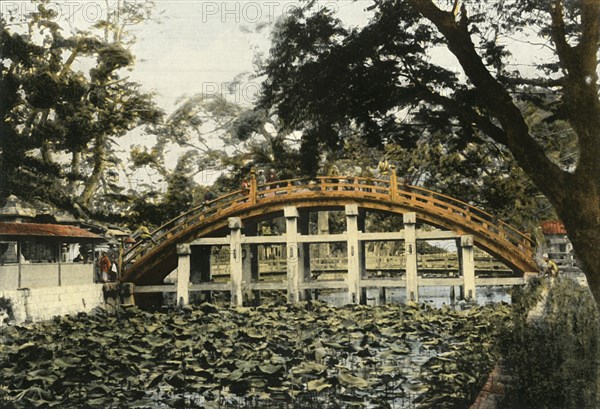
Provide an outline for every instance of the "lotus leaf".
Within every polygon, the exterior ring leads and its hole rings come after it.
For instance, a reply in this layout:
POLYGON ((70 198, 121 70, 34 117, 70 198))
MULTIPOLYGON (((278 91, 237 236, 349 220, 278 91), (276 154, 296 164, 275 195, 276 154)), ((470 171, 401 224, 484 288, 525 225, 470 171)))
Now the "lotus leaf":
POLYGON ((332 384, 328 383, 326 380, 322 379, 319 378, 308 382, 307 387, 308 391, 315 391, 319 393, 324 390, 332 387, 332 384))
POLYGON ((342 350, 346 348, 347 347, 347 343, 346 346, 345 346, 338 342, 323 342, 323 345, 330 348, 337 350, 342 350))
POLYGON ((40 406, 54 400, 54 396, 48 391, 39 387, 34 386, 24 390, 15 397, 15 401, 25 401, 32 404, 36 407, 40 406))
POLYGON ((337 378, 341 385, 347 387, 351 387, 361 389, 365 389, 369 387, 369 382, 364 379, 350 374, 344 371, 342 371, 338 374, 337 378))
POLYGON ((180 388, 185 386, 186 384, 185 376, 181 371, 177 370, 165 374, 163 378, 166 383, 176 388, 180 388))
POLYGON ((396 354, 403 355, 410 353, 410 349, 408 347, 399 345, 395 343, 393 343, 389 345, 389 349, 394 353, 396 354))
POLYGON ((303 362, 298 366, 293 368, 292 371, 295 374, 308 374, 319 375, 323 373, 327 370, 327 366, 314 362, 303 362))
POLYGON ((264 374, 273 375, 283 370, 283 366, 269 363, 264 363, 259 365, 259 367, 260 371, 264 373, 264 374))
POLYGON ((435 396, 447 395, 452 402, 465 406, 463 391, 486 376, 486 363, 494 359, 487 351, 492 348, 489 314, 459 313, 448 309, 436 310, 426 306, 334 307, 310 302, 301 307, 267 306, 239 309, 221 308, 210 304, 182 309, 166 309, 153 313, 134 308, 66 318, 20 328, 8 327, 2 334, 6 341, 0 348, 0 359, 3 376, 8 380, 5 393, 13 400, 25 390, 41 386, 58 398, 51 403, 32 395, 33 404, 23 398, 22 407, 57 404, 61 407, 77 406, 83 397, 98 407, 111 407, 151 398, 150 402, 171 406, 187 404, 176 396, 182 389, 195 398, 186 399, 188 405, 200 398, 198 405, 221 398, 222 407, 233 407, 245 399, 257 407, 271 407, 268 402, 289 403, 291 399, 308 407, 340 407, 369 404, 380 407, 409 391, 422 395, 421 402, 434 401, 435 396), (336 385, 347 387, 346 395, 339 395, 336 385), (464 366, 474 360, 483 364, 464 366), (429 346, 435 347, 435 351, 424 351, 429 346), (476 327, 485 331, 473 333, 476 327))

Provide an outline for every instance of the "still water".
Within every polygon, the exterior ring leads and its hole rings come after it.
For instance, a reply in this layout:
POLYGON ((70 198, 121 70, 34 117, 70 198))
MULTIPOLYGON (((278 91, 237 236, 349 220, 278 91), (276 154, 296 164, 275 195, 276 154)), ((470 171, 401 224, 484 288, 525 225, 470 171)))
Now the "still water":
MULTIPOLYGON (((460 299, 460 286, 431 286, 429 287, 419 287, 419 303, 427 304, 435 308, 440 308, 446 305, 459 308, 465 304, 465 301, 460 299)), ((381 305, 385 303, 392 304, 406 304, 407 300, 406 292, 406 288, 388 288, 384 291, 376 288, 369 288, 366 293, 366 301, 367 305, 381 305)), ((478 286, 476 293, 476 301, 478 305, 486 305, 490 303, 511 303, 510 286, 478 286)), ((318 299, 336 306, 341 306, 350 303, 347 292, 343 291, 338 291, 327 294, 320 293, 318 299)))

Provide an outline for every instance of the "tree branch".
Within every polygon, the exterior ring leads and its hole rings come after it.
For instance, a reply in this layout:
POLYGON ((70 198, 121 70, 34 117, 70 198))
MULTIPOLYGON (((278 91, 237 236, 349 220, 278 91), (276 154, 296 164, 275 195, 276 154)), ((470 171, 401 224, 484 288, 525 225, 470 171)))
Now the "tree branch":
POLYGON ((460 8, 460 0, 455 0, 454 3, 452 11, 452 13, 455 17, 459 14, 460 8))
POLYGON ((564 82, 563 79, 539 78, 527 78, 519 77, 499 76, 498 79, 505 83, 512 85, 529 85, 539 87, 544 87, 549 88, 554 87, 558 87, 562 86, 564 82))
POLYGON ((558 56, 561 67, 570 73, 575 69, 574 64, 571 46, 568 43, 566 39, 566 33, 563 15, 563 11, 562 0, 555 0, 553 4, 550 8, 550 15, 552 20, 551 33, 551 37, 556 47, 557 56, 558 56))
POLYGON ((578 136, 580 151, 580 155, 575 174, 583 179, 593 177, 600 182, 600 178, 595 164, 600 154, 600 100, 598 96, 597 52, 600 41, 600 0, 581 0, 581 36, 578 44, 572 47, 567 43, 563 9, 561 0, 555 0, 550 10, 552 22, 551 31, 551 37, 556 46, 559 62, 565 71, 563 103, 567 117, 578 136))
POLYGON ((479 129, 485 133, 496 142, 506 146, 508 143, 508 138, 506 132, 501 128, 497 126, 489 119, 477 113, 474 108, 459 104, 458 105, 456 100, 435 93, 427 89, 428 96, 429 100, 442 106, 464 121, 475 124, 479 129))
POLYGON ((558 200, 563 197, 561 190, 562 185, 566 184, 567 173, 563 172, 559 167, 550 161, 542 148, 529 133, 529 129, 520 111, 505 88, 492 76, 477 53, 468 29, 468 18, 464 9, 461 15, 461 21, 457 23, 452 13, 442 11, 430 0, 405 0, 425 18, 432 22, 447 40, 449 50, 456 56, 466 74, 501 125, 507 137, 505 145, 513 154, 518 163, 534 181, 551 199, 558 200))

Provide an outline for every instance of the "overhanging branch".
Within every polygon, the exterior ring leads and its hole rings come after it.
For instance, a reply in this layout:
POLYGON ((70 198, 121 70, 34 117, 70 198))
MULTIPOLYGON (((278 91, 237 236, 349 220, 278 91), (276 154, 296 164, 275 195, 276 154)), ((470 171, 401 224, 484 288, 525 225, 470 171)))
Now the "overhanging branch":
POLYGON ((474 108, 460 104, 455 100, 433 92, 427 89, 428 99, 431 101, 442 106, 447 110, 451 112, 456 116, 469 123, 475 124, 480 130, 486 134, 496 142, 506 146, 508 143, 508 137, 504 130, 493 123, 490 119, 479 114, 477 112, 474 108))
POLYGON ((461 11, 461 21, 457 23, 453 14, 439 9, 431 0, 405 0, 425 18, 432 22, 446 39, 450 51, 455 55, 469 79, 474 85, 493 114, 498 120, 507 136, 506 145, 520 165, 534 181, 538 187, 553 197, 562 197, 561 188, 566 182, 566 174, 556 165, 550 161, 542 148, 529 133, 529 129, 519 109, 514 103, 509 93, 491 74, 476 51, 470 35, 467 23, 468 19, 465 11, 461 11))

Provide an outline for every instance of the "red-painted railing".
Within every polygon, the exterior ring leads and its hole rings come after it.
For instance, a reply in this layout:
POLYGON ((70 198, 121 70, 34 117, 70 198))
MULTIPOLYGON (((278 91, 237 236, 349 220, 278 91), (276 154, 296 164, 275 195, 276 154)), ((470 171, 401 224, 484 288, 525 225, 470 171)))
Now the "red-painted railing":
POLYGON ((292 179, 257 185, 254 175, 251 179, 250 188, 245 191, 239 190, 202 204, 171 220, 158 228, 151 233, 153 240, 139 241, 124 254, 124 266, 125 270, 141 256, 147 253, 155 246, 167 241, 189 227, 202 221, 233 209, 239 210, 266 203, 274 197, 285 195, 290 198, 307 195, 311 193, 317 196, 355 196, 359 198, 371 198, 401 204, 408 207, 437 214, 448 220, 455 220, 458 225, 465 223, 476 226, 479 233, 485 235, 492 240, 503 242, 512 247, 511 251, 518 253, 525 258, 530 258, 534 243, 528 236, 483 210, 451 197, 421 187, 402 184, 397 181, 396 175, 392 173, 389 180, 349 176, 336 176, 318 177, 314 179, 292 179))

